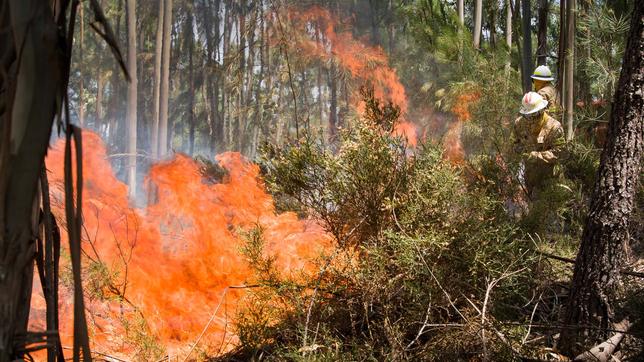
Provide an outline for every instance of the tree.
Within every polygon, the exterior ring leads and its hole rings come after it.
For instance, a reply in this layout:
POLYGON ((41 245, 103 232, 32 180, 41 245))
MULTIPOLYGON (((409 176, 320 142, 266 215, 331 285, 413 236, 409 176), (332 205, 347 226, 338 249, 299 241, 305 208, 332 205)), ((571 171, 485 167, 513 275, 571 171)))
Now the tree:
MULTIPOLYGON (((566 6, 567 0, 561 0, 559 8, 560 9, 559 16, 559 28, 557 60, 557 71, 558 75, 557 90, 561 96, 563 93, 564 88, 565 60, 566 38, 566 6)), ((562 98, 562 102, 566 100, 562 98)))
POLYGON ((564 90, 565 100, 564 106, 565 112, 566 134, 566 139, 571 140, 574 135, 573 118, 574 96, 574 64, 575 58, 574 54, 575 44, 576 22, 576 0, 566 0, 566 30, 565 53, 565 69, 564 73, 565 79, 565 86, 564 90))
POLYGON ((482 6, 483 8, 482 0, 476 0, 475 5, 475 14, 473 34, 473 44, 476 49, 480 48, 481 33, 482 27, 482 6))
POLYGON ((549 0, 539 0, 538 18, 537 47, 537 65, 545 65, 547 60, 547 32, 549 8, 549 0))
POLYGON ((463 26, 464 24, 464 0, 457 0, 457 9, 460 25, 463 26))
POLYGON ((188 109, 189 135, 189 148, 188 155, 194 155, 195 138, 195 122, 194 108, 195 88, 194 65, 194 36, 193 32, 194 16, 194 0, 189 1, 187 11, 186 32, 185 37, 187 43, 189 62, 188 69, 189 75, 189 95, 188 93, 189 101, 188 109))
POLYGON ((165 1, 158 1, 158 13, 156 33, 155 48, 154 80, 153 103, 153 124, 151 132, 151 154, 153 159, 158 158, 159 146, 158 148, 160 117, 160 100, 161 78, 162 56, 163 42, 164 6, 165 1))
POLYGON ((169 96, 170 62, 171 33, 172 27, 172 0, 164 0, 163 32, 162 49, 161 81, 160 98, 160 112, 158 145, 158 157, 165 157, 167 153, 168 141, 168 118, 169 96))
MULTIPOLYGON (((44 169, 44 159, 50 139, 53 121, 57 115, 63 114, 65 131, 67 138, 65 157, 65 203, 74 289, 74 334, 73 361, 91 360, 80 271, 80 234, 82 223, 79 206, 82 202, 82 168, 76 170, 76 195, 74 195, 71 143, 74 139, 77 163, 82 164, 80 130, 70 122, 69 102, 66 95, 69 78, 74 25, 79 1, 51 2, 30 0, 26 1, 7 1, 0 3, 0 27, 6 31, 0 32, 0 130, 0 221, 0 257, 2 261, 0 268, 0 362, 22 360, 29 344, 48 349, 48 359, 64 360, 57 336, 58 332, 55 312, 58 303, 56 295, 57 270, 39 256, 40 274, 47 307, 47 334, 27 332, 37 239, 41 241, 39 183, 44 191, 43 205, 48 203, 47 184, 44 169)), ((102 27, 102 35, 111 45, 119 64, 124 65, 112 32, 97 1, 93 0, 89 3, 94 12, 97 29, 102 27)), ((43 215, 46 232, 45 240, 51 242, 51 217, 44 206, 43 215)), ((49 244, 49 256, 55 253, 53 244, 49 244)), ((38 243, 39 253, 43 243, 38 243)))
POLYGON ((136 195, 136 178, 137 138, 137 62, 136 54, 137 50, 136 37, 136 0, 127 0, 128 47, 128 68, 131 78, 131 80, 128 86, 127 117, 128 141, 127 145, 128 161, 128 176, 127 181, 129 188, 129 196, 133 199, 136 195))
POLYGON ((523 36, 522 59, 522 84, 524 93, 529 92, 532 88, 532 84, 530 76, 532 72, 533 65, 532 58, 532 49, 531 26, 531 15, 530 0, 516 0, 521 1, 522 9, 522 30, 523 36))
MULTIPOLYGON (((629 243, 629 227, 638 185, 644 148, 644 51, 644 1, 635 4, 618 86, 613 101, 606 144, 602 152, 599 170, 575 265, 571 289, 564 321, 566 325, 599 325, 605 332, 615 313, 615 293, 621 282, 620 271, 625 255, 624 247, 629 243)), ((581 332, 586 332, 585 328, 578 329, 564 329, 561 334, 560 347, 564 352, 571 352, 581 332)))
POLYGON ((79 42, 79 57, 81 60, 78 65, 79 73, 80 77, 79 90, 79 102, 78 106, 79 110, 79 126, 85 126, 85 101, 84 92, 83 69, 82 64, 84 48, 84 2, 78 2, 79 16, 80 33, 79 42))

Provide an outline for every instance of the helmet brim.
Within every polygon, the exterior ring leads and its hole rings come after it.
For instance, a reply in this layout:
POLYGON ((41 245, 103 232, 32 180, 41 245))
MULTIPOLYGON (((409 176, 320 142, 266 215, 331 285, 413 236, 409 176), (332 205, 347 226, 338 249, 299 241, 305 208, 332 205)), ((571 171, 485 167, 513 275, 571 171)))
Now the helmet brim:
POLYGON ((532 75, 531 78, 537 80, 548 81, 552 81, 555 79, 552 77, 548 77, 538 76, 532 75))
POLYGON ((523 115, 527 115, 535 113, 540 111, 546 108, 548 104, 548 101, 544 99, 539 105, 530 110, 520 109, 519 113, 523 115))

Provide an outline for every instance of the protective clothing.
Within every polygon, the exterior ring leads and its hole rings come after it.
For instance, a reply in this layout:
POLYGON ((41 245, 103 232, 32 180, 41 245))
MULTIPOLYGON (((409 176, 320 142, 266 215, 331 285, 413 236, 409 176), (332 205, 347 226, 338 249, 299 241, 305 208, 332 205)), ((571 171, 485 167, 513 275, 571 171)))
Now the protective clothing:
POLYGON ((524 115, 532 114, 540 111, 546 108, 548 104, 548 101, 544 99, 541 95, 535 92, 528 92, 523 96, 521 108, 519 112, 524 115))
POLYGON ((545 81, 553 81, 554 79, 552 75, 552 73, 549 67, 545 65, 540 65, 535 69, 531 78, 534 79, 545 81))
POLYGON ((524 179, 527 190, 531 197, 534 196, 536 190, 540 189, 546 181, 554 176, 554 165, 558 157, 559 152, 564 142, 564 133, 560 123, 545 112, 541 110, 536 112, 525 114, 514 121, 515 151, 521 155, 525 165, 525 170, 524 179))
POLYGON ((537 90, 537 93, 543 97, 544 99, 548 101, 548 106, 547 110, 551 112, 558 107, 558 94, 555 88, 552 84, 547 84, 547 85, 537 90))
POLYGON ((541 95, 548 103, 547 111, 552 115, 559 114, 561 110, 559 106, 559 95, 555 88, 551 82, 554 81, 551 70, 546 65, 541 65, 535 69, 531 77, 533 80, 535 91, 541 95))

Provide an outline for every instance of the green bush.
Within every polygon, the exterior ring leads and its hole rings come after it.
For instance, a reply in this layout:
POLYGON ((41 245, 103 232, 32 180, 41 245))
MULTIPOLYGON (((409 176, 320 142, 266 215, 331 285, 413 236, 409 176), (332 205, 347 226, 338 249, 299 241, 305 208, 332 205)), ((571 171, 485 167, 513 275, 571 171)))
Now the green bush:
POLYGON ((469 359, 484 353, 504 359, 508 356, 510 342, 501 343, 494 330, 504 330, 501 320, 521 318, 530 312, 526 306, 528 291, 539 282, 529 274, 535 264, 534 245, 514 226, 500 199, 486 187, 470 182, 462 170, 445 161, 439 145, 424 144, 413 150, 408 148, 404 140, 389 133, 398 116, 396 109, 367 98, 371 116, 356 121, 351 129, 343 130, 335 152, 322 146, 324 142, 305 136, 296 144, 266 147, 262 166, 267 184, 282 207, 291 207, 304 214, 317 218, 336 241, 336 247, 317 261, 318 273, 307 278, 282 276, 272 264, 273 257, 265 253, 261 226, 243 233, 248 243, 242 250, 256 272, 254 281, 263 287, 250 290, 235 324, 241 342, 237 349, 221 359, 230 360, 270 359, 279 360, 448 360, 469 359))

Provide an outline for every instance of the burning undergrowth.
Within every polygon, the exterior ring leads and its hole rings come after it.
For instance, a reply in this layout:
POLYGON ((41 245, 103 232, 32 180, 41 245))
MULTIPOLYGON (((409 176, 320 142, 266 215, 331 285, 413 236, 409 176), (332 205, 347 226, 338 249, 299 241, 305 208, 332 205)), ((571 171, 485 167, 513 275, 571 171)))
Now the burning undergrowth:
MULTIPOLYGON (((297 278, 310 271, 312 261, 330 246, 329 237, 314 220, 301 220, 293 213, 276 213, 271 195, 267 193, 259 176, 259 168, 236 153, 223 153, 215 159, 226 172, 204 181, 203 166, 183 155, 153 166, 148 181, 156 186, 156 202, 144 208, 133 208, 128 201, 126 185, 116 178, 108 161, 105 147, 97 134, 85 132, 83 219, 83 240, 85 287, 88 303, 91 338, 95 351, 144 359, 159 357, 165 353, 182 354, 203 334, 197 349, 213 355, 227 350, 236 344, 237 338, 230 327, 239 299, 245 292, 244 288, 230 289, 231 286, 244 286, 252 278, 246 258, 240 251, 245 242, 244 231, 260 227, 264 232, 266 253, 274 256, 281 273, 297 278), (223 182, 212 182, 221 177, 223 182)), ((54 212, 59 220, 63 220, 63 145, 61 141, 53 147, 47 158, 54 212)), ((63 343, 71 340, 71 321, 69 285, 63 290, 62 306, 63 343)), ((35 320, 31 324, 37 327, 42 321, 35 320)))
MULTIPOLYGON (((313 6, 305 9, 289 8, 282 13, 277 15, 287 20, 283 24, 282 34, 287 30, 289 34, 288 46, 303 62, 320 62, 330 69, 333 74, 345 82, 349 93, 349 103, 359 116, 367 110, 359 90, 367 84, 374 89, 374 94, 376 98, 384 102, 390 102, 401 110, 401 117, 395 128, 396 134, 406 137, 410 145, 417 145, 417 127, 405 118, 408 112, 408 102, 405 89, 395 69, 390 66, 388 57, 380 47, 369 46, 354 37, 348 22, 340 20, 327 9, 317 6, 313 6)), ((278 42, 286 43, 286 39, 278 37, 278 42)))

